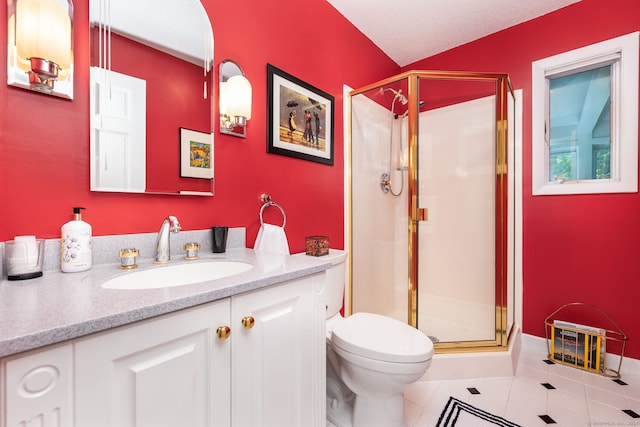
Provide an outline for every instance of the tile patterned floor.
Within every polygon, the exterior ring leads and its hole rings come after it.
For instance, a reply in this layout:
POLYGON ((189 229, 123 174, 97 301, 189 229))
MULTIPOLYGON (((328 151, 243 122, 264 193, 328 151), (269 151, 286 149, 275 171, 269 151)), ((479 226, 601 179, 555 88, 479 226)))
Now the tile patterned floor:
POLYGON ((463 380, 419 382, 407 388, 405 394, 407 420, 410 427, 434 427, 450 396, 525 427, 548 426, 576 427, 593 426, 640 426, 640 372, 626 373, 623 366, 622 381, 615 381, 609 378, 562 365, 545 363, 546 353, 533 348, 523 347, 514 377, 507 377, 463 380))

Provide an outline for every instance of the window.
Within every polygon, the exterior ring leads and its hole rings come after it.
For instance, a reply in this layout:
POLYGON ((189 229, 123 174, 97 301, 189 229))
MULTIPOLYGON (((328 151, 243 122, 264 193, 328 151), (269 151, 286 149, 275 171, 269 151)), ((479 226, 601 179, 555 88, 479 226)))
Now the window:
POLYGON ((549 182, 561 183, 567 181, 572 181, 577 179, 577 153, 575 149, 566 151, 552 150, 550 153, 549 172, 549 182))
POLYGON ((639 32, 620 37, 537 61, 532 64, 532 86, 533 94, 532 117, 532 149, 533 195, 632 192, 637 192, 638 138, 638 66, 639 32))

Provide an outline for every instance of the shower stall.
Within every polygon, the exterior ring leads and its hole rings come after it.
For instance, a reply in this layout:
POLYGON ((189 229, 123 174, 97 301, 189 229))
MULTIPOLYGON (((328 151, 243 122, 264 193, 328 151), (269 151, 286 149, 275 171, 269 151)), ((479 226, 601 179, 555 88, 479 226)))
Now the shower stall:
POLYGON ((509 335, 514 325, 514 222, 513 125, 514 93, 506 74, 467 72, 410 71, 350 92, 350 154, 346 161, 349 169, 350 273, 345 310, 349 313, 364 311, 378 313, 404 321, 420 329, 433 340, 437 353, 499 350, 507 348, 509 335))

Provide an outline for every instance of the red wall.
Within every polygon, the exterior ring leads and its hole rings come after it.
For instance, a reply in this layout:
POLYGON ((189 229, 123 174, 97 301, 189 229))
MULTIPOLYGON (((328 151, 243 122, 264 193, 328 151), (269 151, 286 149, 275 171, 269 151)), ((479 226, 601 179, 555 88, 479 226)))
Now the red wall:
MULTIPOLYGON (((95 235, 155 232, 166 214, 177 215, 185 229, 202 229, 217 224, 247 227, 248 246, 252 246, 259 227, 260 193, 269 193, 287 212, 287 233, 292 251, 303 251, 305 234, 328 234, 334 247, 343 247, 343 83, 356 88, 398 73, 398 67, 323 0, 294 1, 202 0, 212 20, 215 40, 215 65, 227 57, 239 62, 253 86, 253 113, 246 140, 215 133, 215 198, 96 193, 89 192, 88 77, 89 57, 87 0, 75 0, 75 99, 70 101, 40 95, 0 84, 0 241, 22 234, 35 234, 43 238, 58 238, 60 225, 69 220, 72 206, 86 206, 85 219, 93 225, 95 235), (335 163, 334 167, 266 153, 266 67, 268 62, 335 96, 335 163)), ((566 301, 585 301, 608 311, 630 337, 626 355, 640 359, 640 323, 636 319, 639 276, 637 243, 640 239, 640 196, 636 194, 531 197, 531 61, 640 29, 640 3, 635 0, 583 0, 578 4, 416 63, 404 69, 433 69, 508 72, 515 87, 524 90, 523 202, 524 230, 524 332, 544 337, 543 319, 566 301)), ((0 32, 0 58, 6 58, 6 32, 0 32)), ((0 67, 0 82, 6 82, 6 67, 0 67)), ((0 6, 0 21, 6 22, 6 8, 0 6)), ((281 220, 276 209, 271 211, 273 223, 281 220)))
MULTIPOLYGON (((208 228, 214 225, 247 226, 247 246, 252 247, 259 227, 260 193, 267 193, 286 210, 288 238, 292 252, 304 251, 304 235, 327 234, 335 248, 343 248, 343 84, 358 87, 397 73, 400 68, 360 33, 324 0, 310 0, 303 3, 287 0, 264 1, 250 0, 238 1, 202 0, 212 22, 215 49, 214 56, 216 82, 218 64, 229 57, 241 65, 253 86, 253 110, 246 140, 219 134, 215 123, 215 196, 211 198, 103 193, 89 192, 89 81, 88 0, 75 0, 75 96, 73 101, 46 96, 0 84, 0 241, 12 239, 15 235, 34 234, 42 238, 59 238, 60 226, 71 218, 73 205, 87 207, 84 217, 92 225, 95 235, 148 232, 156 232, 165 215, 176 214, 185 230, 208 228), (271 63, 304 81, 335 96, 335 165, 331 166, 266 153, 266 63, 271 63)), ((282 221, 277 209, 267 209, 265 219, 272 222, 282 221)), ((0 58, 6 58, 6 32, 0 32, 0 58)), ((0 67, 0 82, 6 82, 6 67, 0 67)), ((6 22, 6 8, 0 6, 0 21, 6 22)), ((166 105, 168 114, 177 106, 166 105)))
MULTIPOLYGON (((514 88, 523 89, 523 289, 524 295, 523 332, 545 337, 544 318, 565 303, 576 301, 595 305, 609 314, 630 338, 625 355, 640 359, 640 323, 638 317, 640 270, 638 243, 640 239, 640 197, 639 193, 627 194, 552 196, 532 196, 531 177, 531 61, 639 30, 640 26, 640 3, 636 0, 583 0, 578 3, 547 15, 407 66, 402 70, 419 69, 437 69, 505 72, 510 74, 514 88)), ((575 318, 589 322, 596 322, 604 317, 575 313, 575 318)))

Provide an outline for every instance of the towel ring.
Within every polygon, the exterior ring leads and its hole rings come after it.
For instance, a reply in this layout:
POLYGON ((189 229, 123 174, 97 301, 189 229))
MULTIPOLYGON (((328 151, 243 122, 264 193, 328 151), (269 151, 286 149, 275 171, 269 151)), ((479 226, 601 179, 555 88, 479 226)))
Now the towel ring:
POLYGON ((271 201, 267 201, 269 202, 264 203, 260 210, 260 224, 262 225, 264 224, 263 217, 263 212, 265 208, 269 206, 273 206, 279 209, 283 217, 283 221, 282 228, 284 228, 286 224, 286 215, 282 207, 276 203, 271 201))

